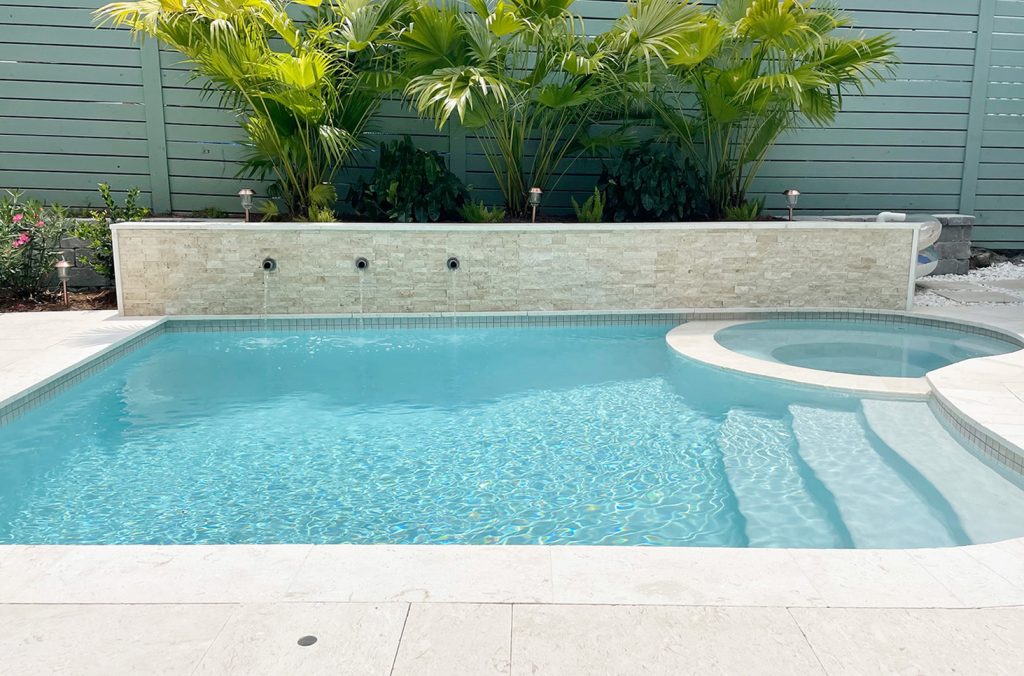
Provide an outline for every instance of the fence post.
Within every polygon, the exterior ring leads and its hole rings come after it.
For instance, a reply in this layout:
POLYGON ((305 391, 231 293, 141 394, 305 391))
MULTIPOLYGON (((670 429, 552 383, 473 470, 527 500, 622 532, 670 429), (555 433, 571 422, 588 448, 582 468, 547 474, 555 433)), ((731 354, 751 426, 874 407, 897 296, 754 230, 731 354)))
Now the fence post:
POLYGON ((961 214, 974 215, 976 207, 976 198, 987 102, 988 87, 990 78, 991 48, 994 30, 995 2, 982 0, 979 11, 973 74, 962 179, 959 210, 961 214))
POLYGON ((140 44, 143 88, 143 96, 146 125, 149 168, 151 187, 151 209, 156 214, 169 214, 172 210, 162 86, 162 76, 158 41, 148 37, 140 44))
POLYGON ((466 130, 454 117, 448 120, 449 150, 449 169, 453 173, 461 180, 465 183, 467 178, 467 163, 466 130))

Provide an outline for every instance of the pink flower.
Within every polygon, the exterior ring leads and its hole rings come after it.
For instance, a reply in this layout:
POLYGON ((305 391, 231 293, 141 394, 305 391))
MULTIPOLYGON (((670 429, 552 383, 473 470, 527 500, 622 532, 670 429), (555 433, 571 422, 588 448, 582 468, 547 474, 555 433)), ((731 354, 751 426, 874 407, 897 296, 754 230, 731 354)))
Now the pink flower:
POLYGON ((44 227, 45 225, 44 221, 43 220, 39 220, 36 224, 36 227, 44 227))
POLYGON ((23 219, 24 215, 19 213, 20 214, 15 214, 13 217, 13 221, 15 224, 20 222, 23 219))
POLYGON ((26 244, 30 242, 30 237, 28 232, 22 232, 18 238, 13 242, 13 248, 17 249, 26 244))

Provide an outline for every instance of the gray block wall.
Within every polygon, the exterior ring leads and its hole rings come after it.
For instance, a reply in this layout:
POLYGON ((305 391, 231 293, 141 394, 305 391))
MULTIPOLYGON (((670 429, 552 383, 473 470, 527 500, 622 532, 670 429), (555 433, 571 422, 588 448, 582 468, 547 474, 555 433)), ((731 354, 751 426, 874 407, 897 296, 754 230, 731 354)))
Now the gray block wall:
POLYGON ((112 282, 99 274, 86 262, 87 257, 90 252, 89 243, 85 240, 73 237, 66 237, 60 242, 61 252, 65 259, 74 266, 69 271, 69 288, 80 289, 112 286, 112 282))
POLYGON ((936 214, 935 217, 943 226, 939 241, 934 245, 939 257, 939 262, 933 275, 956 274, 967 274, 969 270, 969 261, 971 253, 971 241, 975 217, 966 215, 954 214, 936 214))

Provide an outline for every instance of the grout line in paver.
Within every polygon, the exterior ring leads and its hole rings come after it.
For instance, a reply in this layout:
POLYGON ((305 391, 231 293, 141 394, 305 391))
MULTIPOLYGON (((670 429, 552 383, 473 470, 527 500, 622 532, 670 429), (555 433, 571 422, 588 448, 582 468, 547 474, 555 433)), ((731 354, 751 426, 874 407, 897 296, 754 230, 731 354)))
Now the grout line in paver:
POLYGON ((509 657, 508 662, 509 666, 508 673, 511 676, 513 672, 513 653, 514 631, 514 620, 516 604, 512 603, 510 609, 510 623, 509 646, 509 657))
POLYGON ((407 606, 407 610, 400 633, 398 642, 395 651, 391 668, 389 672, 389 676, 393 676, 400 650, 405 631, 407 626, 408 620, 411 610, 412 603, 410 602, 406 604, 407 606))
POLYGON ((308 560, 313 551, 313 548, 317 545, 309 545, 307 551, 302 560, 297 566, 295 571, 285 588, 285 594, 291 593, 293 586, 300 575, 308 560))
POLYGON ((224 631, 229 623, 241 609, 243 604, 239 603, 237 604, 232 604, 236 606, 233 612, 229 613, 225 619, 224 622, 204 651, 202 656, 196 663, 190 673, 193 676, 198 670, 207 657, 210 651, 224 631))
POLYGON ((791 607, 785 607, 786 612, 794 623, 812 654, 819 665, 822 674, 828 675, 829 673, 811 642, 805 632, 803 627, 791 611, 791 607))
MULTIPOLYGON (((998 578, 1004 581, 1012 587, 1017 587, 1019 584, 1012 580, 991 566, 983 560, 975 556, 969 551, 964 553, 971 559, 993 574, 998 578)), ((1019 604, 1015 605, 1005 606, 984 606, 987 607, 1018 607, 1019 604)), ((992 544, 999 544, 998 542, 992 544)))
POLYGON ((969 609, 970 607, 956 592, 956 591, 948 586, 926 567, 918 561, 913 559, 913 554, 910 554, 914 564, 918 567, 929 577, 939 585, 943 589, 947 591, 953 599, 959 601, 962 605, 957 609, 969 609))
MULTIPOLYGON (((773 605, 743 604, 720 604, 698 603, 690 604, 668 603, 640 603, 636 602, 622 603, 575 603, 466 601, 462 602, 440 601, 419 601, 404 603, 423 605, 439 604, 446 605, 495 606, 523 606, 544 607, 548 606, 585 607, 623 607, 638 608, 649 607, 684 608, 775 609, 864 611, 871 610, 940 611, 972 611, 1016 609, 1024 610, 1024 604, 1016 602, 990 605, 931 606, 917 605, 803 605, 782 603, 773 605)), ((374 606, 399 603, 394 601, 304 601, 251 601, 211 602, 201 601, 180 603, 174 602, 0 602, 0 608, 11 606, 78 606, 87 607, 148 606, 235 606, 258 605, 357 605, 374 606)))

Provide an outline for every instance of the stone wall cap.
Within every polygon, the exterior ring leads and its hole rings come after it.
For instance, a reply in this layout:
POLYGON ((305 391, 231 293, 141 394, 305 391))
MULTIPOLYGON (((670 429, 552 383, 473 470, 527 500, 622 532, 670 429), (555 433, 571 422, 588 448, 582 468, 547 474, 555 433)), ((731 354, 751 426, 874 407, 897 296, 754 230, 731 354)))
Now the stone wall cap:
POLYGON ((976 219, 974 215, 954 214, 934 214, 933 217, 939 221, 945 226, 969 226, 974 225, 976 219))
POLYGON ((682 231, 719 230, 797 230, 801 229, 820 230, 824 229, 839 230, 914 230, 921 223, 910 222, 783 221, 701 222, 607 223, 513 223, 491 224, 459 223, 368 223, 364 222, 314 223, 285 222, 269 223, 254 223, 200 220, 168 220, 114 223, 111 228, 116 231, 172 230, 247 231, 295 231, 442 232, 600 232, 674 230, 682 231))

